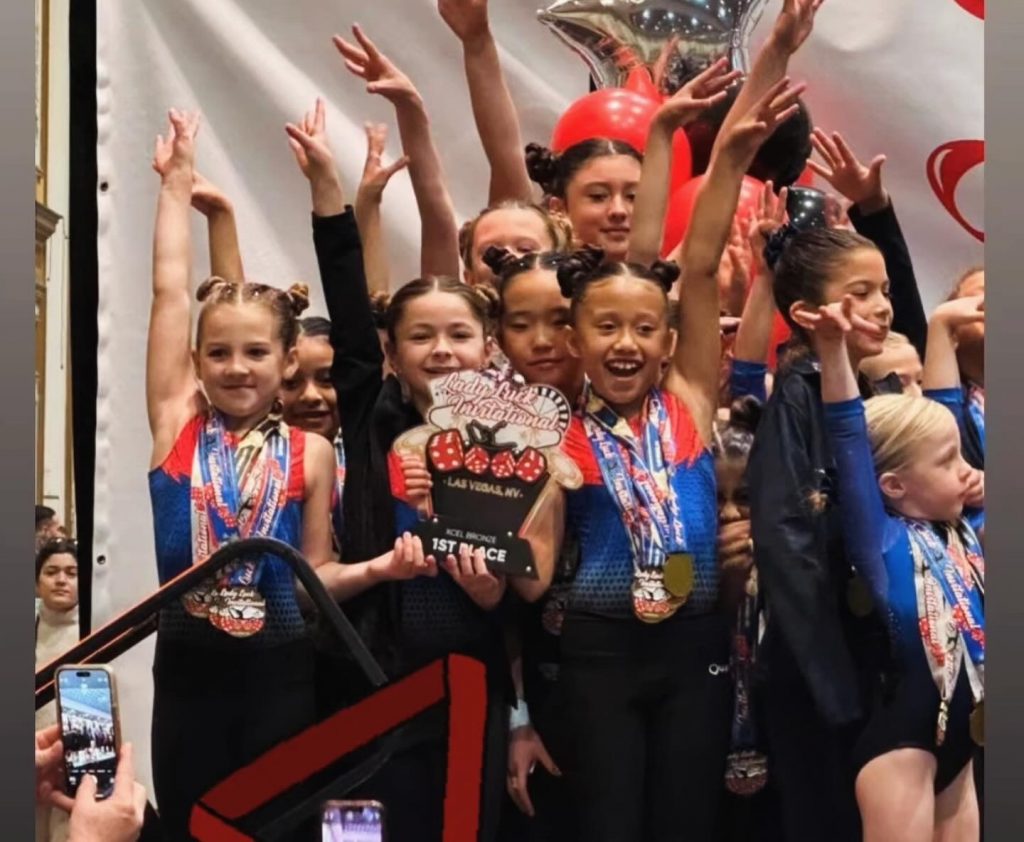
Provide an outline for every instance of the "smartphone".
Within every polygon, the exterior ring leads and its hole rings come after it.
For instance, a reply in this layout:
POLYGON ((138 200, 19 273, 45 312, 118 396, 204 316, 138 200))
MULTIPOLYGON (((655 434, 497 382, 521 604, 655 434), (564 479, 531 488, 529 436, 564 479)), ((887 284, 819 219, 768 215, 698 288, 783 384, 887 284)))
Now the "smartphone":
POLYGON ((64 753, 66 785, 65 792, 73 798, 84 775, 91 774, 97 779, 97 797, 104 798, 112 793, 120 744, 120 727, 116 688, 113 671, 109 666, 95 665, 64 665, 55 670, 56 701, 64 753))
POLYGON ((385 842, 384 807, 379 801, 357 801, 335 800, 326 802, 322 809, 322 842, 385 842))

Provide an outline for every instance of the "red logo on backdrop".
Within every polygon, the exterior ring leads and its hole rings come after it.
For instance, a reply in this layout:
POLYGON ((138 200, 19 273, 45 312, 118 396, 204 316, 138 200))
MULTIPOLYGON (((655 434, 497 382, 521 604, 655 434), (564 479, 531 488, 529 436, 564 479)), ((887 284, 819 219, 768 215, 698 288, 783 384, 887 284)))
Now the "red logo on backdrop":
POLYGON ((984 140, 956 140, 942 145, 932 152, 927 161, 927 174, 930 185, 941 203, 955 220, 974 237, 983 242, 985 238, 984 232, 977 229, 968 222, 959 209, 956 202, 956 189, 966 173, 984 162, 984 140))
POLYGON ((483 664, 465 656, 451 655, 376 691, 372 695, 278 745, 207 792, 192 809, 189 831, 199 842, 255 842, 236 825, 238 821, 312 775, 437 704, 448 702, 448 749, 443 834, 443 842, 470 842, 476 838, 478 829, 486 715, 486 678, 483 664))
POLYGON ((978 18, 983 20, 985 15, 985 0, 955 0, 964 10, 978 18))

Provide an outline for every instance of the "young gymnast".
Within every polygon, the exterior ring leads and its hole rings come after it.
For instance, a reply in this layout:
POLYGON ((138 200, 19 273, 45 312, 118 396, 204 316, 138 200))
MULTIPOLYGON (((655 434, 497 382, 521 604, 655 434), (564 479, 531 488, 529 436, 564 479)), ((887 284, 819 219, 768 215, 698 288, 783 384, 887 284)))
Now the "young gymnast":
MULTIPOLYGON (((918 396, 884 395, 862 402, 851 355, 858 333, 876 341, 885 328, 859 314, 850 295, 838 302, 797 313, 796 318, 809 333, 821 363, 825 415, 837 467, 842 525, 848 558, 868 583, 874 600, 886 616, 894 651, 893 690, 874 711, 855 747, 856 791, 867 842, 896 838, 929 842, 934 839, 963 840, 979 838, 979 819, 971 766, 975 743, 983 743, 984 659, 984 562, 978 538, 962 515, 971 469, 962 457, 957 421, 943 405, 918 396)), ((983 318, 981 298, 961 298, 940 306, 933 317, 924 374, 926 388, 947 387, 959 380, 952 339, 954 331, 983 318)))
POLYGON ((758 147, 779 122, 792 114, 799 91, 785 80, 770 88, 720 137, 716 160, 700 195, 684 250, 685 275, 680 287, 679 342, 669 328, 667 291, 679 274, 672 264, 639 265, 607 262, 601 252, 581 252, 558 269, 564 292, 572 300, 570 345, 591 381, 583 415, 575 419, 564 447, 584 471, 584 488, 569 495, 567 529, 579 538, 580 558, 562 634, 561 682, 568 711, 566 775, 573 793, 580 837, 594 840, 711 838, 729 740, 728 628, 718 608, 717 528, 714 467, 709 448, 717 406, 720 345, 717 271, 736 208, 741 180, 758 147))
MULTIPOLYGON (((192 198, 194 143, 199 117, 171 110, 169 136, 157 140, 154 165, 161 178, 154 242, 153 297, 148 339, 146 393, 153 448, 149 478, 159 579, 162 585, 233 538, 261 535, 273 536, 296 547, 316 567, 330 557, 330 499, 334 481, 334 458, 330 442, 285 424, 277 407, 282 378, 295 357, 296 316, 308 301, 301 287, 285 292, 266 285, 211 278, 200 285, 195 347, 191 341, 189 206, 192 198)), ((310 723, 313 717, 312 656, 290 568, 279 558, 267 556, 242 559, 161 612, 154 666, 153 759, 155 787, 164 824, 175 839, 186 837, 191 806, 209 787, 310 723), (253 686, 261 687, 259 706, 250 701, 253 686)))

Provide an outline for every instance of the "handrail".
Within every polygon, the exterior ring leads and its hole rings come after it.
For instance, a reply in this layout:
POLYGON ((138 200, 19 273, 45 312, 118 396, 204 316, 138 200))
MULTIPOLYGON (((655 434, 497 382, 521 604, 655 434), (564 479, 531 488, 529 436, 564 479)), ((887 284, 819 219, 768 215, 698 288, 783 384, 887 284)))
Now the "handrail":
POLYGON ((202 562, 181 573, 155 592, 94 632, 36 672, 36 710, 54 698, 54 674, 57 667, 67 664, 105 663, 122 654, 156 630, 158 612, 216 573, 223 566, 241 557, 269 554, 279 557, 289 565, 318 610, 350 652, 373 687, 378 688, 387 683, 387 677, 336 601, 331 597, 311 566, 297 550, 280 540, 264 537, 252 537, 228 542, 202 562))

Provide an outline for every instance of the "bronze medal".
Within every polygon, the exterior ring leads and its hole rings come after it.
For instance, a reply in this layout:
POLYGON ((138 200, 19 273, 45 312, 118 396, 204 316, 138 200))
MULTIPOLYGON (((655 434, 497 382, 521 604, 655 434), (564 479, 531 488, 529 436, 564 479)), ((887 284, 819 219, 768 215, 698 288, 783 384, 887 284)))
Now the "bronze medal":
POLYGON ((865 581, 857 574, 848 580, 847 589, 847 604, 854 617, 863 618, 870 616, 874 609, 874 601, 871 593, 865 581))
POLYGON ((739 751, 730 753, 727 758, 727 766, 725 776, 725 786, 727 791, 740 796, 749 797, 762 789, 766 784, 768 775, 766 756, 756 751, 739 751))
POLYGON ((695 579, 694 558, 692 554, 686 553, 675 553, 667 556, 664 567, 664 586, 669 593, 683 604, 689 597, 693 590, 695 579))
POLYGON ((978 747, 984 747, 984 699, 981 699, 974 707, 969 719, 970 733, 972 739, 978 747))
POLYGON ((182 604, 189 615, 198 619, 203 619, 208 617, 210 611, 211 593, 207 587, 203 586, 199 586, 186 593, 181 599, 182 604))
POLYGON ((224 597, 221 607, 219 628, 234 637, 239 638, 249 637, 261 631, 265 623, 266 611, 265 599, 254 587, 224 589, 224 597))

